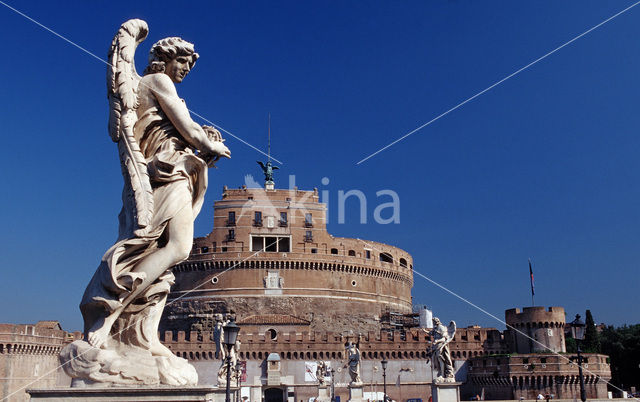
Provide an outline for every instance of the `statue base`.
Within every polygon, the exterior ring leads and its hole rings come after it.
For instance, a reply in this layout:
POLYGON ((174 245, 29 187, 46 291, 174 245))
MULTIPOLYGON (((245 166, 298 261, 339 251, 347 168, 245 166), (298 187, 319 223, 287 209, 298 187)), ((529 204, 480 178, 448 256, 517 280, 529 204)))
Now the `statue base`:
POLYGON ((131 386, 135 385, 148 386, 163 386, 188 387, 197 385, 198 377, 195 368, 185 359, 174 356, 155 356, 148 350, 139 347, 121 344, 108 349, 99 349, 93 347, 83 340, 77 340, 63 348, 60 354, 59 359, 65 371, 72 379, 72 388, 120 386, 131 386))
POLYGON ((432 396, 433 402, 460 402, 460 390, 461 382, 432 382, 432 396))
POLYGON ((348 387, 349 389, 349 402, 361 402, 364 400, 363 395, 363 384, 361 383, 350 383, 348 387))
MULTIPOLYGON (((206 387, 149 387, 139 386, 137 387, 101 387, 79 388, 68 388, 30 389, 26 391, 31 395, 30 401, 65 402, 108 402, 141 401, 201 401, 224 402, 226 395, 225 389, 206 387)), ((231 392, 231 401, 235 402, 235 392, 231 392)))
POLYGON ((318 388, 318 395, 315 400, 317 402, 330 402, 330 397, 328 387, 327 385, 319 385, 318 388))

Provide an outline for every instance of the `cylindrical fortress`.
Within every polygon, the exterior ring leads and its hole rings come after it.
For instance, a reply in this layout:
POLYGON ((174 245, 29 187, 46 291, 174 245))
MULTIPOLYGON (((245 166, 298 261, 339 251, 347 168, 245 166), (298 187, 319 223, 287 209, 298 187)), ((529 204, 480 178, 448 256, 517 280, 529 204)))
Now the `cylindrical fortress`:
POLYGON ((566 352, 564 331, 565 319, 565 311, 563 307, 550 307, 547 309, 544 307, 524 307, 522 312, 517 308, 510 309, 505 311, 505 317, 508 328, 508 338, 511 345, 511 349, 516 353, 557 352, 559 353, 566 352))
POLYGON ((398 248, 381 243, 357 239, 333 237, 326 230, 326 205, 319 202, 317 190, 310 191, 251 188, 229 189, 224 187, 222 199, 214 203, 214 229, 208 236, 195 239, 192 254, 188 260, 173 268, 176 279, 162 322, 162 330, 208 330, 212 327, 211 316, 213 312, 234 311, 240 319, 248 319, 255 324, 281 321, 281 325, 306 325, 311 331, 354 331, 364 333, 380 329, 380 316, 386 312, 411 313, 411 289, 413 282, 413 261, 408 253, 398 248))

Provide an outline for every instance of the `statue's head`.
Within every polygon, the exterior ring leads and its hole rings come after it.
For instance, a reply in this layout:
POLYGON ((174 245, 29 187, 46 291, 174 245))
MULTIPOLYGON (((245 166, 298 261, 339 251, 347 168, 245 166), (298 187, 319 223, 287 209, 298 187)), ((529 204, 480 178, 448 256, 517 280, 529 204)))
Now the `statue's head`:
POLYGON ((169 37, 156 42, 151 48, 149 56, 149 63, 143 74, 161 73, 165 73, 176 83, 181 82, 194 65, 199 56, 195 51, 193 44, 178 37, 169 37))
POLYGON ((441 324, 441 323, 439 319, 440 318, 434 317, 432 320, 432 321, 435 327, 436 326, 441 324))

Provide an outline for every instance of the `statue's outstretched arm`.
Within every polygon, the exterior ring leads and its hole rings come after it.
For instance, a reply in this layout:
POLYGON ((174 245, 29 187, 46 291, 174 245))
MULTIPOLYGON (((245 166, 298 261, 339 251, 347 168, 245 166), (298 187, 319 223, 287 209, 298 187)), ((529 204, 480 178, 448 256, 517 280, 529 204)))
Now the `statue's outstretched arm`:
POLYGON ((230 156, 229 150, 221 143, 210 141, 207 135, 200 125, 194 122, 191 118, 185 103, 178 95, 174 84, 168 76, 164 74, 154 74, 149 77, 149 86, 152 92, 156 97, 162 109, 172 123, 187 142, 195 148, 204 153, 219 154, 226 157, 230 156))

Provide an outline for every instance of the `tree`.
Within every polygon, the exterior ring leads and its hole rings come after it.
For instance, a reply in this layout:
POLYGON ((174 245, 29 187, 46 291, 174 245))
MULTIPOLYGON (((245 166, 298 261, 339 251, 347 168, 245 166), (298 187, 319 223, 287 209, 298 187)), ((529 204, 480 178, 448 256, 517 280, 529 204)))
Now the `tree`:
POLYGON ((586 310, 585 326, 585 335, 584 340, 581 346, 583 351, 587 353, 600 353, 601 350, 600 339, 599 335, 596 329, 594 320, 590 310, 586 310))
POLYGON ((640 387, 640 324, 629 326, 624 326, 616 328, 609 326, 603 330, 601 334, 601 348, 602 352, 610 357, 611 370, 612 376, 611 383, 618 387, 624 386, 625 390, 628 390, 630 386, 640 387))

